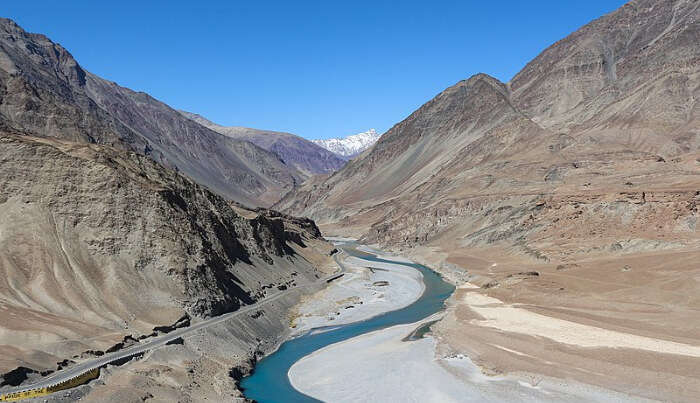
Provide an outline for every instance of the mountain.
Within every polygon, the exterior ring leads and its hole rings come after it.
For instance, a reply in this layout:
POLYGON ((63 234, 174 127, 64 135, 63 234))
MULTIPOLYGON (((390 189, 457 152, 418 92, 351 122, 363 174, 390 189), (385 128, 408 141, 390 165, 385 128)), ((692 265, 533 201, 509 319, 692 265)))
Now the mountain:
MULTIPOLYGON (((155 328, 172 325, 184 316, 197 320, 238 309, 280 290, 315 282, 332 263, 329 253, 331 245, 324 242, 314 222, 263 209, 249 210, 221 197, 172 170, 166 169, 144 156, 103 145, 0 133, 0 297, 2 304, 0 327, 0 375, 21 365, 40 371, 55 369, 56 362, 107 349, 126 336, 149 335, 155 328)), ((228 334, 236 342, 259 347, 263 337, 278 341, 272 319, 266 319, 268 333, 254 327, 228 334)), ((276 307, 282 316, 289 303, 279 299, 276 307)))
POLYGON ((302 180, 303 176, 293 168, 280 161, 278 156, 247 142, 223 136, 185 117, 165 104, 142 92, 136 92, 101 78, 83 69, 67 50, 40 34, 27 33, 10 19, 0 19, 0 127, 16 133, 90 143, 103 144, 143 154, 164 165, 177 169, 191 178, 227 198, 250 205, 270 205, 302 180))
POLYGON ((367 131, 342 138, 311 140, 316 144, 348 160, 353 158, 372 146, 381 136, 373 128, 367 131))
POLYGON ((451 199, 456 195, 474 189, 464 183, 474 171, 482 172, 488 165, 500 166, 499 160, 524 159, 535 145, 544 141, 550 134, 516 109, 509 100, 507 86, 496 79, 484 74, 479 74, 447 89, 412 114, 407 119, 391 128, 370 150, 351 161, 342 169, 321 183, 310 181, 283 199, 277 206, 298 213, 308 214, 323 223, 332 223, 341 218, 342 223, 362 227, 375 222, 363 222, 362 218, 368 215, 384 228, 391 222, 408 226, 419 217, 407 217, 418 209, 451 199))
POLYGON ((261 130, 243 127, 227 127, 216 124, 197 114, 181 111, 183 115, 196 122, 225 136, 236 139, 248 141, 266 150, 274 153, 286 164, 293 167, 306 178, 314 175, 331 173, 341 168, 347 162, 335 154, 301 137, 289 133, 261 130))
MULTIPOLYGON (((697 2, 679 0, 674 2, 635 1, 587 25, 543 51, 507 84, 482 73, 448 88, 384 134, 374 146, 328 178, 311 182, 291 193, 277 205, 289 211, 310 216, 338 228, 354 229, 367 240, 392 244, 417 245, 439 238, 444 231, 465 224, 463 237, 480 242, 492 237, 517 243, 525 233, 511 218, 512 211, 498 210, 497 206, 509 204, 504 200, 527 198, 529 202, 518 201, 519 208, 540 206, 543 199, 577 195, 587 200, 594 195, 619 195, 693 189, 696 154, 700 148, 698 98, 700 49, 694 44, 699 32, 697 2), (495 223, 488 199, 503 216, 504 235, 495 223), (490 214, 486 222, 475 218, 490 214)), ((674 225, 682 227, 693 210, 685 209, 674 225)), ((664 228, 676 228, 667 223, 664 228)))
POLYGON ((569 343, 567 327, 585 326, 697 346, 698 262, 700 258, 700 103, 700 2, 636 0, 588 24, 543 51, 507 83, 481 73, 449 87, 386 132, 374 145, 331 176, 313 178, 283 198, 275 208, 312 217, 326 234, 359 237, 361 242, 396 250, 434 268, 457 283, 471 282, 455 291, 443 320, 431 327, 442 351, 467 355, 488 373, 531 373, 573 379, 653 399, 692 400, 700 389, 690 356, 645 353, 635 349, 587 348, 569 343), (532 315, 519 319, 515 306, 532 315))
POLYGON ((647 1, 631 1, 615 12, 594 21, 548 48, 529 63, 509 83, 513 102, 528 116, 543 127, 553 132, 577 135, 599 149, 607 147, 622 150, 634 149, 671 156, 698 150, 698 106, 694 96, 697 92, 698 56, 700 52, 695 43, 700 34, 698 3, 694 1, 647 1))
MULTIPOLYGON (((275 294, 274 302, 197 331, 195 335, 136 362, 152 388, 162 373, 173 377, 174 399, 192 401, 229 399, 240 393, 228 375, 233 368, 249 370, 255 357, 276 347, 289 331, 287 314, 306 289, 312 291, 321 277, 336 269, 330 254, 332 245, 324 241, 313 221, 263 209, 243 206, 269 205, 306 177, 273 153, 248 142, 224 136, 189 119, 149 95, 124 88, 84 70, 66 50, 43 35, 27 33, 10 20, 0 18, 0 388, 15 384, 156 336, 255 303, 275 294), (220 374, 214 388, 211 374, 220 374)), ((141 401, 147 393, 142 383, 121 385, 118 376, 103 370, 103 377, 112 377, 109 385, 86 401, 141 401)), ((81 400, 75 394, 67 400, 81 400)))

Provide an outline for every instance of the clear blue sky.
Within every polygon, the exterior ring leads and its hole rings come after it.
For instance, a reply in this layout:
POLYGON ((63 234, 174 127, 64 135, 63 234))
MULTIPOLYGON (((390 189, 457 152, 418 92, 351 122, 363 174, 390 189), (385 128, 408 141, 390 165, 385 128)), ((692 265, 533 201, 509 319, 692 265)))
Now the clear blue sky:
POLYGON ((1 15, 13 19, 28 31, 43 33, 67 48, 84 68, 121 85, 150 94, 176 108, 199 113, 218 123, 292 132, 308 138, 325 138, 350 134, 374 127, 382 133, 448 86, 481 71, 507 81, 543 49, 593 19, 624 5, 623 0, 403 1, 176 1, 3 0, 1 15))

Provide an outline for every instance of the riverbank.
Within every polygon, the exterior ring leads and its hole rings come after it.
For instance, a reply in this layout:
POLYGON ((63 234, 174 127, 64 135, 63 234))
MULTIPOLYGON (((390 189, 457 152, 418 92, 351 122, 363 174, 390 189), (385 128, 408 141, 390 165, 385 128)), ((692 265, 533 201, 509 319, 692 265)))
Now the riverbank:
POLYGON ((569 381, 540 379, 533 383, 513 376, 488 376, 483 374, 480 368, 464 355, 436 355, 437 340, 429 335, 412 341, 406 340, 419 327, 441 317, 443 312, 415 323, 391 327, 362 335, 321 349, 295 363, 288 372, 290 382, 295 388, 308 395, 324 401, 342 402, 363 401, 371 395, 372 400, 388 402, 460 402, 469 401, 490 402, 513 401, 579 401, 620 402, 641 400, 569 381))
POLYGON ((438 351, 469 356, 486 374, 510 374, 534 379, 547 378, 569 379, 641 398, 679 402, 695 402, 700 392, 700 341, 697 330, 698 301, 697 297, 698 252, 648 252, 618 256, 591 256, 586 259, 561 263, 538 263, 495 248, 461 248, 456 241, 448 247, 418 247, 404 253, 411 258, 434 267, 443 274, 456 273, 461 285, 448 302, 447 315, 432 328, 439 341, 438 351))
POLYGON ((341 325, 368 319, 372 317, 408 306, 419 298, 425 289, 422 274, 417 270, 404 265, 366 260, 355 256, 340 257, 345 270, 343 276, 333 281, 325 288, 312 295, 306 296, 293 310, 290 322, 294 335, 302 334, 313 328, 341 325))
MULTIPOLYGON (((276 352, 259 361, 252 376, 243 379, 241 383, 246 398, 262 402, 295 401, 316 401, 302 394, 292 386, 287 375, 289 370, 297 361, 327 346, 377 330, 415 322, 442 311, 445 300, 454 292, 454 287, 428 268, 414 263, 406 263, 405 259, 395 260, 393 256, 384 256, 393 260, 382 259, 373 254, 358 251, 352 246, 343 248, 352 254, 355 262, 373 268, 375 273, 379 273, 409 276, 415 284, 420 279, 423 287, 414 287, 412 292, 403 294, 412 296, 411 300, 418 296, 413 302, 409 302, 405 307, 378 314, 376 309, 365 310, 363 315, 371 317, 340 326, 332 326, 309 332, 283 343, 276 352)), ((393 308, 401 305, 389 303, 381 305, 385 309, 393 308)), ((341 373, 335 380, 342 383, 344 379, 341 373)), ((364 317, 356 316, 356 320, 364 317)))
MULTIPOLYGON (((587 321, 577 320, 551 307, 518 304, 532 293, 513 296, 512 291, 553 285, 542 284, 541 273, 532 270, 512 272, 514 262, 466 260, 459 263, 470 263, 478 269, 468 272, 447 258, 447 254, 418 253, 414 250, 407 256, 436 267, 443 276, 459 286, 447 303, 447 310, 437 317, 426 318, 414 323, 374 331, 319 349, 297 361, 288 372, 289 380, 295 388, 315 398, 330 401, 362 400, 371 391, 373 398, 383 401, 502 401, 643 401, 647 399, 685 401, 694 393, 695 378, 687 378, 689 388, 682 388, 683 373, 693 373, 698 364, 698 346, 678 340, 665 340, 625 331, 624 326, 602 326, 589 316, 587 321), (664 372, 656 374, 655 386, 669 380, 673 386, 664 385, 654 394, 647 385, 632 382, 621 384, 617 380, 638 376, 646 382, 653 373, 647 369, 652 357, 658 359, 656 366, 664 372), (427 337, 407 342, 405 338, 426 323, 436 319, 427 337), (631 357, 643 358, 637 367, 631 357), (632 374, 620 374, 616 371, 628 371, 632 374)), ((398 262, 410 260, 360 245, 357 250, 379 254, 398 262)))

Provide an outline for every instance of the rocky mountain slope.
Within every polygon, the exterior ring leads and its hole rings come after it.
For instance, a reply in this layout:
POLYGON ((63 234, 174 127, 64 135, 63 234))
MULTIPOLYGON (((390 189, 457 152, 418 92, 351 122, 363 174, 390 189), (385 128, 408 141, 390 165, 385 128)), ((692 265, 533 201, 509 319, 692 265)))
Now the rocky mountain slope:
POLYGON ((676 1, 647 1, 632 1, 615 12, 592 22, 547 49, 529 63, 509 83, 513 101, 525 114, 543 127, 555 133, 576 134, 578 147, 589 147, 595 150, 606 148, 621 150, 638 150, 670 156, 696 151, 700 145, 697 135, 699 109, 696 101, 698 77, 698 57, 700 53, 695 42, 700 35, 698 2, 692 0, 676 1))
POLYGON ((236 139, 248 141, 264 149, 274 153, 286 164, 293 167, 306 178, 314 175, 331 173, 341 168, 346 161, 334 153, 303 138, 289 133, 269 131, 235 126, 229 127, 218 125, 199 115, 184 111, 179 111, 185 116, 192 120, 223 135, 236 139))
POLYGON ((329 253, 331 246, 323 241, 314 223, 267 210, 248 210, 221 197, 171 170, 165 169, 146 157, 107 146, 1 133, 0 138, 0 316, 0 374, 22 365, 39 370, 55 369, 55 363, 90 350, 105 350, 127 335, 149 334, 155 326, 170 325, 186 314, 195 319, 219 314, 259 300, 272 292, 313 282, 333 267, 329 253))
POLYGON ((111 383, 88 397, 94 401, 140 401, 160 389, 157 383, 177 377, 182 383, 163 392, 190 401, 223 399, 239 393, 228 371, 247 371, 258 353, 272 349, 287 333, 287 312, 307 287, 335 268, 327 244, 312 221, 243 206, 269 205, 307 176, 251 142, 225 137, 187 118, 147 94, 135 92, 84 71, 66 50, 42 35, 27 33, 10 20, 0 19, 0 388, 61 368, 186 323, 230 311, 283 291, 285 295, 249 314, 200 332, 185 342, 163 349, 161 358, 146 357, 134 367, 143 375, 133 384, 128 371, 116 373, 116 368, 101 372, 111 383), (216 390, 193 385, 210 385, 213 374, 218 384, 216 390))
MULTIPOLYGON (((670 202, 676 197, 667 192, 678 191, 687 206, 674 221, 663 226, 670 232, 694 220, 693 194, 698 168, 696 158, 700 145, 697 98, 700 78, 700 52, 692 38, 698 38, 698 2, 689 1, 662 2, 637 0, 593 22, 544 51, 507 84, 481 74, 450 87, 386 133, 373 148, 324 181, 314 181, 285 198, 278 206, 296 213, 307 214, 327 224, 354 225, 367 240, 410 245, 430 241, 451 227, 465 225, 462 237, 479 242, 499 241, 520 242, 526 234, 524 227, 515 224, 514 211, 503 207, 515 204, 525 221, 533 210, 541 211, 548 201, 580 197, 579 203, 599 197, 622 201, 652 194, 670 202)), ((544 227, 537 225, 535 233, 541 233, 544 227)))
POLYGON ((223 136, 186 118, 165 104, 144 93, 133 91, 101 78, 83 69, 67 50, 40 34, 27 33, 11 20, 0 18, 0 127, 20 133, 37 136, 108 145, 141 153, 164 165, 174 168, 225 197, 250 205, 269 205, 301 181, 303 176, 293 168, 280 161, 278 156, 247 142, 223 136))
POLYGON ((348 160, 353 158, 370 147, 382 136, 376 132, 374 128, 367 131, 342 138, 323 139, 311 140, 316 144, 348 160))

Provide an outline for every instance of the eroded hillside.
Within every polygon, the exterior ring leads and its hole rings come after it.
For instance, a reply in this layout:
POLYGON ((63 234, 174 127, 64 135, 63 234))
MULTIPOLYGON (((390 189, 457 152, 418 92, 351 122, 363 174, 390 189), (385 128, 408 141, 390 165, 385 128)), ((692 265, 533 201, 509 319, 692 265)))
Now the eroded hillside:
POLYGON ((464 246, 500 243, 543 259, 561 259, 580 250, 607 248, 616 243, 624 230, 630 240, 613 251, 622 254, 628 245, 643 244, 664 249, 687 238, 695 246, 700 139, 698 103, 700 54, 694 40, 698 34, 699 3, 691 1, 660 2, 642 1, 631 3, 591 23, 542 52, 507 84, 481 73, 447 89, 384 134, 376 145, 326 180, 320 178, 289 194, 278 206, 296 214, 307 214, 333 231, 352 233, 385 245, 410 246, 440 243, 440 237, 449 230, 464 246), (562 230, 583 247, 573 249, 557 237, 562 230), (580 226, 595 226, 593 235, 580 226))
POLYGON ((135 153, 127 153, 103 146, 4 134, 0 138, 0 251, 0 293, 2 300, 2 356, 0 373, 21 365, 39 369, 52 368, 56 362, 91 349, 105 349, 127 334, 148 334, 154 327, 173 324, 185 314, 197 318, 220 314, 257 301, 273 292, 312 282, 332 268, 328 255, 329 247, 312 221, 290 217, 266 210, 251 211, 230 203, 203 187, 135 153))

